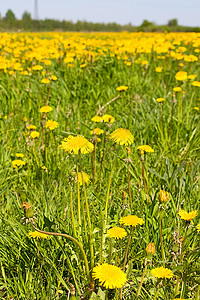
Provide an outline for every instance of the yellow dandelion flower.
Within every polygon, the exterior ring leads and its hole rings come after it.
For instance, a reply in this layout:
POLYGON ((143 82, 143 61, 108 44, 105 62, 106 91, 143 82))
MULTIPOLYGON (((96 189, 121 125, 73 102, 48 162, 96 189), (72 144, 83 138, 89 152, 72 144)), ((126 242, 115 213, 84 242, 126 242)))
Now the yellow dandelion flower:
POLYGON ((196 78, 198 76, 195 74, 193 75, 188 75, 188 79, 192 80, 196 78))
POLYGON ((158 98, 155 100, 159 103, 164 101, 166 99, 164 98, 158 98))
POLYGON ((154 255, 156 251, 156 247, 154 243, 149 243, 146 248, 145 250, 148 256, 149 255, 154 255))
POLYGON ((98 279, 101 285, 103 285, 105 288, 110 289, 120 288, 125 284, 127 280, 127 276, 126 275, 119 267, 105 263, 105 264, 100 265, 93 268, 93 271, 92 276, 95 280, 98 279))
POLYGON ((112 123, 116 120, 115 119, 113 116, 109 115, 105 114, 107 115, 103 115, 102 118, 102 120, 106 123, 112 123))
POLYGON ((194 107, 195 110, 199 111, 199 107, 194 107))
POLYGON ((92 130, 91 133, 93 135, 99 135, 104 133, 104 130, 103 130, 99 128, 96 128, 92 130))
POLYGON ((128 129, 120 128, 117 129, 113 132, 111 133, 109 138, 113 140, 114 140, 114 142, 118 144, 127 146, 133 143, 134 139, 133 135, 131 133, 128 129))
POLYGON ((141 154, 144 154, 145 151, 146 153, 149 152, 154 152, 154 150, 148 145, 140 145, 142 146, 138 146, 137 149, 141 151, 141 154))
POLYGON ((195 227, 197 227, 197 231, 200 232, 200 223, 195 227))
POLYGON ((73 136, 69 136, 69 137, 65 139, 61 142, 61 146, 60 146, 63 150, 71 153, 78 154, 79 152, 79 151, 83 154, 91 153, 93 151, 94 147, 94 145, 82 136, 78 136, 74 137, 73 136))
POLYGON ((47 170, 46 166, 42 166, 41 169, 43 169, 45 172, 47 170))
POLYGON ((53 108, 49 106, 44 106, 40 108, 40 112, 43 113, 47 113, 53 110, 53 108))
POLYGON ((29 120, 25 117, 24 116, 23 120, 25 123, 29 120))
POLYGON ((179 212, 179 214, 181 218, 182 219, 186 221, 190 221, 192 220, 197 216, 198 212, 197 210, 189 212, 189 213, 181 209, 179 212))
POLYGON ((120 227, 112 227, 114 228, 110 228, 107 232, 107 236, 111 238, 119 239, 123 239, 122 238, 127 236, 127 233, 125 229, 120 227))
POLYGON ((119 222, 121 223, 119 224, 123 224, 127 226, 131 226, 136 227, 138 225, 143 225, 145 223, 143 219, 140 218, 135 215, 127 215, 129 216, 122 217, 119 222))
POLYGON ((58 80, 57 79, 57 76, 53 75, 51 75, 51 79, 54 81, 58 80))
POLYGON ((32 131, 34 132, 31 132, 30 136, 34 139, 39 137, 40 133, 36 131, 32 131))
POLYGON ((51 82, 50 81, 48 78, 43 78, 41 81, 41 83, 47 84, 51 82))
POLYGON ((198 81, 194 81, 192 84, 193 86, 200 87, 200 82, 198 81))
POLYGON ((82 64, 81 63, 80 68, 85 68, 86 66, 86 64, 82 64))
POLYGON ((32 67, 32 70, 38 71, 43 69, 43 66, 39 65, 36 65, 32 67))
POLYGON ((120 92, 125 91, 129 88, 126 86, 120 86, 115 89, 120 92))
MULTIPOLYGON (((83 182, 87 184, 89 184, 90 180, 90 178, 88 174, 84 172, 83 171, 81 175, 81 172, 78 172, 78 181, 81 187, 83 184, 83 182), (83 179, 82 181, 82 177, 83 175, 83 179)), ((76 179, 77 181, 77 176, 76 179)))
POLYGON ((183 81, 187 79, 187 72, 181 71, 180 71, 176 73, 175 78, 175 79, 179 81, 183 81))
POLYGON ((141 63, 141 65, 147 65, 148 63, 148 61, 146 60, 142 60, 141 63))
POLYGON ((25 162, 23 160, 17 159, 18 160, 13 160, 12 163, 13 168, 15 168, 25 165, 25 162))
POLYGON ((160 190, 159 195, 159 201, 162 203, 164 203, 168 201, 170 196, 170 195, 167 191, 161 190, 160 190))
POLYGON ((30 130, 36 130, 37 127, 36 126, 31 124, 31 125, 26 126, 27 129, 30 130))
POLYGON ((35 232, 30 232, 28 233, 28 237, 33 238, 37 240, 42 239, 46 239, 50 237, 46 234, 42 233, 41 233, 37 231, 33 231, 35 232))
POLYGON ((45 60, 44 62, 46 66, 52 65, 51 64, 51 60, 45 60))
POLYGON ((156 67, 155 71, 159 73, 162 72, 163 68, 161 67, 156 67))
POLYGON ((16 153, 15 156, 19 158, 23 158, 24 156, 24 154, 22 153, 16 153))
POLYGON ((187 299, 181 298, 174 298, 171 300, 185 300, 187 299))
POLYGON ((98 116, 95 116, 90 120, 97 123, 102 121, 102 117, 98 116))
POLYGON ((157 267, 159 268, 152 269, 151 272, 152 275, 157 278, 167 278, 169 279, 173 277, 173 273, 170 269, 162 267, 157 267))
POLYGON ((51 129, 49 130, 53 130, 56 129, 59 125, 59 123, 55 121, 50 120, 49 119, 46 123, 45 127, 51 129))
POLYGON ((173 91, 177 92, 181 91, 181 87, 175 87, 174 86, 173 91))

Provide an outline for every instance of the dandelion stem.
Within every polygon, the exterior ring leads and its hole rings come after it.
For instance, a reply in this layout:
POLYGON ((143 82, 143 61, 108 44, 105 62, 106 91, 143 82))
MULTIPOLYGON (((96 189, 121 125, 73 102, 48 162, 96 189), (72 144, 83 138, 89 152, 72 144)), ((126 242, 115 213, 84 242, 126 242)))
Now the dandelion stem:
MULTIPOLYGON (((182 244, 181 250, 179 263, 181 264, 183 260, 183 255, 185 243, 188 230, 188 226, 187 225, 184 237, 182 244)), ((177 276, 177 280, 175 290, 175 295, 177 295, 179 286, 179 282, 180 278, 181 277, 177 276)))
MULTIPOLYGON (((129 247, 131 239, 132 234, 133 226, 131 226, 130 233, 127 245, 125 256, 123 267, 123 271, 125 272, 126 261, 127 261, 129 247)), ((122 299, 122 296, 123 288, 122 286, 120 293, 120 299, 122 299)))
POLYGON ((128 160, 128 166, 127 171, 128 175, 127 173, 128 177, 128 182, 129 196, 130 203, 131 213, 133 211, 132 200, 131 190, 130 181, 130 174, 129 170, 130 164, 128 160))
MULTIPOLYGON (((81 226, 81 220, 80 205, 80 189, 78 177, 78 161, 77 159, 76 163, 77 183, 77 189, 78 205, 78 220, 79 228, 79 232, 80 234, 81 226)), ((83 178, 82 179, 83 181, 83 178)))
POLYGON ((60 236, 65 237, 69 239, 75 243, 79 248, 82 254, 84 260, 86 271, 87 278, 90 283, 91 281, 91 279, 89 270, 89 266, 87 258, 84 250, 82 246, 76 239, 69 235, 61 233, 51 232, 43 231, 35 227, 36 226, 32 223, 31 222, 32 227, 37 231, 44 234, 55 236, 60 236))
POLYGON ((77 238, 76 228, 75 224, 75 220, 73 211, 73 207, 72 194, 72 188, 70 184, 70 199, 71 211, 71 215, 72 221, 74 232, 75 237, 77 238))
POLYGON ((81 164, 81 154, 79 150, 79 163, 81 172, 83 188, 85 200, 87 216, 88 218, 89 233, 90 241, 90 246, 91 262, 91 269, 93 269, 94 265, 94 241, 93 237, 91 221, 90 216, 89 206, 88 203, 86 189, 85 182, 83 176, 83 174, 81 164))
POLYGON ((138 290, 137 294, 136 299, 137 300, 140 294, 143 282, 144 278, 146 274, 147 268, 147 263, 145 259, 145 267, 141 280, 138 290))
MULTIPOLYGON (((165 256, 163 244, 162 231, 162 210, 160 210, 159 223, 160 240, 161 248, 162 261, 165 262, 165 256)), ((162 264, 165 266, 165 263, 162 264)))

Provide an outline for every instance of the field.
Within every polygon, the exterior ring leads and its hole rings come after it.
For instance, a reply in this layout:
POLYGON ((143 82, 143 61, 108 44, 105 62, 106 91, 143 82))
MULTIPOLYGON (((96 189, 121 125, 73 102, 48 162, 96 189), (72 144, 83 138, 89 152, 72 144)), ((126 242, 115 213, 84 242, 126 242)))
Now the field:
POLYGON ((196 33, 82 33, 0 34, 0 205, 1 209, 0 230, 0 299, 72 299, 153 299, 169 300, 176 299, 200 300, 200 249, 199 245, 200 231, 199 210, 200 146, 200 70, 199 66, 200 46, 200 34, 196 33))

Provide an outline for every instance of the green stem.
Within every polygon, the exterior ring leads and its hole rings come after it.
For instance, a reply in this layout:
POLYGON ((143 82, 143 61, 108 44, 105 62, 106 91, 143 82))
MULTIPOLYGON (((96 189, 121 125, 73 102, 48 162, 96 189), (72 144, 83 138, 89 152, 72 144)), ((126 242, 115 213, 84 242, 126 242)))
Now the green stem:
POLYGON ((165 254, 163 245, 162 230, 162 212, 160 209, 159 224, 160 239, 161 249, 162 261, 164 262, 163 264, 165 267, 165 254))
POLYGON ((60 236, 65 237, 69 239, 75 243, 79 248, 82 254, 84 260, 86 271, 87 278, 90 283, 91 281, 91 279, 89 270, 89 266, 87 258, 84 250, 82 246, 76 239, 69 235, 61 233, 51 232, 43 231, 35 227, 36 226, 32 223, 31 222, 32 227, 37 231, 44 234, 49 235, 56 236, 60 236))
POLYGON ((141 290, 145 275, 146 275, 147 268, 147 264, 145 260, 145 267, 141 280, 138 290, 137 294, 136 299, 137 300, 140 294, 141 290))
POLYGON ((114 169, 116 161, 116 156, 117 158, 116 154, 113 161, 113 163, 110 174, 109 178, 107 191, 106 198, 105 213, 104 212, 105 218, 105 224, 106 226, 107 218, 108 205, 110 190, 112 179, 114 169))
POLYGON ((78 218, 79 230, 79 234, 81 230, 81 220, 80 205, 80 187, 78 177, 78 161, 76 161, 76 166, 77 182, 77 189, 78 205, 78 218))
POLYGON ((131 213, 133 211, 132 198, 131 192, 130 179, 129 164, 130 166, 129 160, 128 162, 128 166, 127 170, 128 174, 128 182, 129 196, 130 203, 131 213))
POLYGON ((91 222, 90 215, 89 207, 87 197, 85 182, 83 178, 83 176, 81 164, 81 154, 79 151, 79 163, 81 172, 83 188, 85 200, 87 216, 88 218, 89 233, 90 241, 90 245, 91 261, 91 269, 93 269, 94 265, 94 240, 93 235, 91 222))
POLYGON ((73 207, 72 192, 72 188, 70 184, 70 199, 71 213, 72 222, 73 226, 74 232, 75 237, 77 238, 76 228, 75 224, 75 220, 73 211, 73 207))

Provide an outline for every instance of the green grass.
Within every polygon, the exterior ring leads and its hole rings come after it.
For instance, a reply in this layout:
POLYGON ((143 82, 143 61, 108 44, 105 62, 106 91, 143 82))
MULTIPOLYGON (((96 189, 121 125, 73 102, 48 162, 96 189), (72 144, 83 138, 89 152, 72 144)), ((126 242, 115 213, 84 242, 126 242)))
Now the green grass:
MULTIPOLYGON (((77 214, 77 186, 74 176, 76 165, 76 155, 63 152, 59 146, 63 138, 70 134, 75 135, 80 134, 89 140, 91 136, 90 131, 99 126, 108 134, 121 127, 129 129, 134 137, 134 142, 131 146, 130 163, 130 181, 133 204, 132 213, 145 220, 145 224, 134 231, 129 249, 126 271, 128 280, 123 290, 123 299, 135 299, 143 272, 146 255, 145 249, 148 243, 155 242, 156 252, 148 266, 139 299, 154 299, 158 289, 157 299, 172 299, 176 297, 199 300, 199 235, 196 229, 199 217, 195 218, 189 228, 184 248, 184 261, 180 263, 180 239, 185 233, 184 223, 178 216, 179 208, 189 211, 199 210, 199 171, 200 135, 199 112, 193 109, 199 105, 199 90, 188 82, 182 84, 186 93, 181 97, 182 105, 182 120, 178 119, 178 98, 172 96, 173 87, 177 85, 174 78, 180 62, 169 58, 161 62, 164 70, 160 75, 154 71, 158 62, 156 53, 147 54, 141 54, 140 57, 149 61, 148 69, 134 62, 129 68, 115 57, 100 56, 92 63, 88 63, 86 68, 68 67, 54 59, 48 71, 56 75, 59 79, 52 83, 50 88, 40 83, 43 76, 36 72, 31 76, 22 76, 17 70, 15 76, 0 72, 0 100, 1 104, 0 135, 0 201, 1 209, 0 232, 0 262, 1 266, 0 285, 0 299, 67 299, 71 284, 75 286, 77 300, 86 292, 85 299, 116 299, 115 290, 109 290, 108 296, 105 289, 96 282, 94 290, 89 293, 84 263, 80 252, 73 242, 61 237, 57 237, 36 241, 27 236, 28 232, 33 230, 31 224, 22 225, 23 210, 19 207, 19 203, 29 202, 36 213, 37 227, 46 231, 65 233, 74 237, 74 230, 70 199, 70 187, 72 187, 72 204, 77 238, 83 246, 90 266, 90 248, 88 221, 85 205, 81 214, 82 228, 79 228, 77 214), (160 284, 150 273, 150 269, 163 265, 160 246, 159 223, 159 213, 160 207, 158 196, 160 189, 170 192, 170 199, 163 210, 162 225, 163 242, 166 259, 165 265, 175 273, 173 280, 163 280, 160 284), (121 85, 128 85, 128 90, 122 93, 118 99, 105 107, 103 114, 110 114, 115 118, 115 122, 111 124, 94 124, 91 119, 103 105, 118 95, 116 88, 121 85), (56 120, 60 125, 53 133, 44 128, 44 153, 42 149, 42 115, 39 111, 40 107, 46 104, 49 96, 48 104, 54 109, 48 115, 48 119, 56 120), (150 145, 155 152, 146 154, 145 168, 148 194, 144 190, 140 157, 137 147, 145 144, 150 145), (41 136, 35 140, 30 140, 23 117, 36 126, 41 136), (14 170, 11 163, 17 152, 23 153, 26 166, 14 170), (160 105, 162 105, 163 137, 160 125, 160 105), (177 276, 180 280, 178 294, 174 294, 177 276), (160 104, 154 100, 163 96, 166 100, 160 104), (175 100, 173 116, 171 120, 172 99, 175 100), (46 172, 42 169, 43 165, 47 168, 46 172), (87 223, 84 229, 84 218, 87 223), (170 137, 170 123, 172 128, 170 137)), ((105 233, 110 226, 118 226, 123 213, 131 214, 128 192, 127 169, 127 153, 124 146, 114 145, 106 134, 103 165, 101 179, 89 184, 86 188, 92 225, 95 265, 100 263, 101 253, 102 229, 104 242, 102 252, 103 262, 115 262, 116 252, 118 257, 118 266, 123 266, 128 237, 114 243, 111 257, 109 257, 109 239, 105 233), (106 225, 103 220, 109 179, 115 156, 116 162, 109 192, 108 205, 108 215, 106 225), (122 190, 126 191, 128 198, 122 199, 122 190)), ((82 170, 88 173, 92 182, 91 154, 81 156, 82 170)), ((103 148, 103 140, 97 144, 97 177, 98 179, 103 148)), ((185 70, 192 74, 200 75, 196 63, 185 63, 185 70)), ((80 187, 81 203, 85 202, 83 187, 80 187)))

